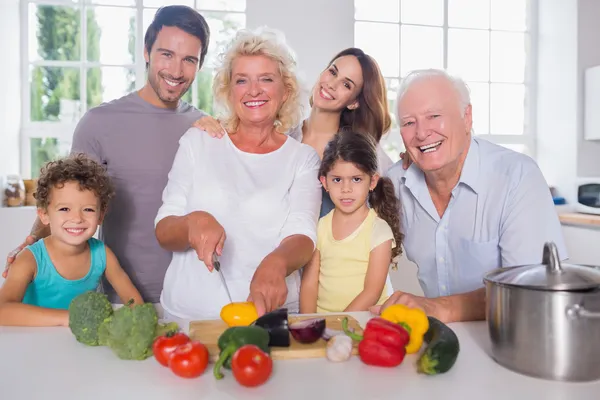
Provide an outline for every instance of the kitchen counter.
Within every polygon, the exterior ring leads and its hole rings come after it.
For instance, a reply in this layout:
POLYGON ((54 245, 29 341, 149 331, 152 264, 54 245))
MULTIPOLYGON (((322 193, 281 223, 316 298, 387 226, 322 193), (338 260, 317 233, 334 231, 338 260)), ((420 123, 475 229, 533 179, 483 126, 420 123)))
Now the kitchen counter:
MULTIPOLYGON (((391 369, 366 366, 356 357, 345 363, 332 363, 325 359, 275 360, 273 374, 265 385, 253 389, 241 387, 227 369, 223 380, 217 382, 212 375, 212 363, 200 378, 189 380, 179 378, 151 358, 144 361, 121 361, 106 347, 87 347, 75 341, 68 328, 0 328, 0 398, 15 400, 71 400, 97 400, 234 399, 316 399, 359 399, 363 400, 384 399, 476 399, 497 400, 513 399, 576 400, 599 399, 600 381, 589 383, 562 383, 533 378, 515 373, 496 364, 488 355, 490 343, 485 322, 451 324, 460 340, 461 352, 455 366, 445 374, 434 376, 417 375, 414 364, 417 356, 409 355, 399 367, 391 369)), ((369 313, 350 313, 364 326, 369 317, 369 313)))

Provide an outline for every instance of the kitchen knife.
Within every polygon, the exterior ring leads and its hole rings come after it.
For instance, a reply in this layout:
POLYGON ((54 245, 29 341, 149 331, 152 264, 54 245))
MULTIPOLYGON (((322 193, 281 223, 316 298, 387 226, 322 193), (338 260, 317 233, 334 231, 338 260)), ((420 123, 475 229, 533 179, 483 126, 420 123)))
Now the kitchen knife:
POLYGON ((223 285, 227 293, 230 303, 233 303, 232 298, 230 293, 225 279, 222 273, 220 263, 217 257, 216 253, 213 253, 212 258, 214 269, 217 271, 219 275, 223 285))

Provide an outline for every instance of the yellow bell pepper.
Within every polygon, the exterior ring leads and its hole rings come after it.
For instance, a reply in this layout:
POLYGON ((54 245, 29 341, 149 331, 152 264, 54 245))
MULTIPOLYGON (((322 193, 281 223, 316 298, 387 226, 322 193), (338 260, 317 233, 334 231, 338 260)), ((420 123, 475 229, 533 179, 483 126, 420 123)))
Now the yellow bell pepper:
POLYGON ((410 340, 405 349, 408 354, 417 353, 423 344, 423 337, 429 328, 429 321, 425 312, 419 309, 406 307, 405 305, 399 304, 394 304, 384 309, 381 314, 381 318, 401 325, 406 328, 410 336, 410 340))
POLYGON ((224 306, 221 311, 220 316, 223 321, 230 327, 237 326, 248 326, 258 318, 257 310, 252 302, 234 302, 224 306))

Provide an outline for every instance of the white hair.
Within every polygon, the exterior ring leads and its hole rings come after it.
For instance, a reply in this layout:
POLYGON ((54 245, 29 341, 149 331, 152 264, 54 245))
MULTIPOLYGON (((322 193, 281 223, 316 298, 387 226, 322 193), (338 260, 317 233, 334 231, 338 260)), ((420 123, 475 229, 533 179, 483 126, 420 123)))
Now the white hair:
POLYGON ((287 100, 281 106, 275 124, 279 133, 286 133, 291 129, 299 125, 303 117, 305 100, 307 96, 303 87, 303 82, 299 73, 295 53, 287 42, 283 32, 263 26, 256 29, 242 29, 237 31, 236 35, 219 57, 220 64, 216 67, 216 72, 213 82, 213 94, 217 113, 221 118, 227 130, 235 131, 239 124, 239 117, 235 114, 234 109, 230 102, 229 94, 231 83, 231 77, 234 60, 241 56, 254 56, 258 55, 265 56, 277 62, 282 76, 283 82, 288 92, 287 100))
POLYGON ((398 89, 395 109, 397 114, 397 121, 400 121, 400 116, 399 105, 401 100, 411 86, 415 83, 424 79, 428 79, 438 77, 442 77, 452 84, 456 92, 458 98, 461 115, 464 116, 467 106, 471 104, 470 91, 466 83, 461 78, 450 74, 444 70, 438 69, 423 69, 413 71, 406 76, 402 81, 398 89))

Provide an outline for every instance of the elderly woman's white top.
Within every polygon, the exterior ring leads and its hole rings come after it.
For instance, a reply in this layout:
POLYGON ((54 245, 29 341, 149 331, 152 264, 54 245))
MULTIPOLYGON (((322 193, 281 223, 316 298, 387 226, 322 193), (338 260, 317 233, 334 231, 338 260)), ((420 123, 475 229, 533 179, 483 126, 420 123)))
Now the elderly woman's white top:
MULTIPOLYGON (((290 138, 278 149, 266 154, 247 153, 236 147, 227 134, 223 139, 212 138, 207 133, 192 127, 183 135, 162 197, 163 202, 155 219, 155 226, 162 219, 169 216, 182 216, 198 210, 210 213, 223 227, 227 236, 220 262, 233 301, 246 301, 254 272, 264 258, 276 248, 286 236, 305 235, 316 242, 316 228, 321 202, 321 186, 318 180, 319 157, 313 148, 290 138)), ((166 274, 160 303, 170 315, 185 319, 219 318, 220 310, 229 300, 217 272, 209 272, 192 248, 182 252, 175 252, 166 274)), ((300 278, 298 271, 287 277, 288 297, 285 305, 292 312, 298 311, 300 278)))

